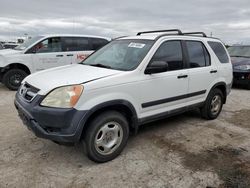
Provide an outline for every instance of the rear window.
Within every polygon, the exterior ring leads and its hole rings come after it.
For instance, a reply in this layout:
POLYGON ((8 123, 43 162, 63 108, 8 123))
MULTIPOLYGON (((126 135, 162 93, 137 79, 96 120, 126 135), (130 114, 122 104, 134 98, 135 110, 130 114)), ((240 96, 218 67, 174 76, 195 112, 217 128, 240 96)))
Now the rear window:
POLYGON ((229 59, 225 49, 223 45, 219 42, 213 42, 212 41, 208 42, 208 43, 213 50, 216 55, 222 64, 223 63, 229 63, 229 59))
POLYGON ((91 44, 90 46, 88 38, 82 37, 64 37, 63 40, 63 51, 89 51, 93 50, 91 48, 91 44))
POLYGON ((201 67, 209 66, 210 64, 210 57, 206 49, 202 43, 197 41, 188 41, 186 42, 189 58, 189 60, 190 68, 194 68, 201 67))

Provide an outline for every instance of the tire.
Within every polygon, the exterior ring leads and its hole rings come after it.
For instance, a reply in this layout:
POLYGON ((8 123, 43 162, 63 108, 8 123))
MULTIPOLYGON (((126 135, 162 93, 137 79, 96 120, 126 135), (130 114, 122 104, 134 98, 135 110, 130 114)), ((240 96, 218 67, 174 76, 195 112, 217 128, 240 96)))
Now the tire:
POLYGON ((116 111, 108 111, 99 115, 92 120, 88 126, 89 127, 86 132, 83 141, 85 148, 86 153, 89 159, 96 162, 101 163, 106 162, 112 160, 118 156, 122 151, 126 145, 129 135, 129 127, 127 119, 120 113, 116 111))
POLYGON ((13 90, 17 90, 21 84, 22 81, 28 74, 24 71, 20 69, 11 69, 9 70, 4 74, 3 79, 3 83, 8 89, 13 90))
POLYGON ((221 90, 217 89, 212 89, 214 90, 211 90, 206 100, 204 105, 201 109, 201 114, 204 119, 211 120, 216 119, 220 113, 222 109, 223 105, 223 94, 221 90), (217 99, 217 103, 216 101, 217 99))

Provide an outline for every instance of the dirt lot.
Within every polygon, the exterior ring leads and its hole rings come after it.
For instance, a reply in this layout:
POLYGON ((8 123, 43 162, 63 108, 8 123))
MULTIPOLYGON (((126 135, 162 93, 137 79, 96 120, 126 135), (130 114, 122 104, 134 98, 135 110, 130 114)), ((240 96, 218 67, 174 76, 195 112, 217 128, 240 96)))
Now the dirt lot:
POLYGON ((84 188, 95 187, 115 187, 181 187, 189 188, 198 187, 250 187, 250 91, 241 89, 233 89, 233 90, 219 118, 213 121, 206 121, 200 118, 199 112, 195 111, 165 120, 156 122, 145 126, 141 128, 138 135, 131 137, 123 153, 116 159, 110 162, 103 164, 96 164, 88 160, 83 154, 83 149, 80 144, 74 147, 60 146, 50 141, 37 138, 29 131, 24 127, 18 117, 13 104, 14 92, 9 91, 0 84, 0 187, 80 187, 84 188))

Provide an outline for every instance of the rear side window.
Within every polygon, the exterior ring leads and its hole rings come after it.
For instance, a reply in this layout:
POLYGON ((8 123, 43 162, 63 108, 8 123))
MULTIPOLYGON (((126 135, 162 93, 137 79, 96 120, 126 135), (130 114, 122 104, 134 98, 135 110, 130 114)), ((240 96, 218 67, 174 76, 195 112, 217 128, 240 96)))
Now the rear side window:
POLYGON ((92 44, 92 50, 96 51, 97 50, 104 46, 105 45, 109 43, 107 40, 98 38, 90 38, 90 40, 92 44))
POLYGON ((187 49, 189 58, 189 62, 190 68, 194 68, 201 67, 209 66, 210 64, 210 57, 205 47, 201 42, 197 41, 186 41, 187 49))
POLYGON ((208 43, 213 50, 216 55, 222 64, 223 63, 229 63, 229 59, 225 49, 223 45, 219 42, 213 42, 212 41, 208 42, 208 43))
POLYGON ((90 51, 91 49, 91 44, 90 46, 88 38, 84 37, 64 37, 63 40, 63 51, 90 51))
POLYGON ((158 49, 154 55, 151 61, 166 61, 168 64, 168 70, 171 71, 176 70, 183 69, 183 59, 181 42, 179 41, 166 41, 168 42, 164 42, 158 49))

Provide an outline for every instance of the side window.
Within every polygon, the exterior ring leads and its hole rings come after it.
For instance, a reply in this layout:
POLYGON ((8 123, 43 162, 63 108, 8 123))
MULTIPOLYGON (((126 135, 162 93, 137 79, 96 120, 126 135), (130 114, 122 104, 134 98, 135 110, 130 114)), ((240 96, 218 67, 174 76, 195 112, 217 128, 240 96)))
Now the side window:
POLYGON ((63 51, 86 51, 91 50, 90 47, 90 46, 88 38, 82 37, 64 37, 63 40, 63 51))
POLYGON ((54 38, 50 38, 46 39, 39 43, 35 45, 33 49, 37 52, 35 53, 47 53, 58 52, 62 52, 61 38, 59 37, 52 37, 54 38))
POLYGON ((90 39, 92 43, 92 50, 96 51, 97 50, 104 46, 105 45, 109 43, 108 41, 104 39, 94 38, 90 38, 90 39))
POLYGON ((82 37, 80 37, 76 39, 77 41, 76 40, 77 50, 75 51, 90 51, 91 50, 91 46, 90 46, 88 38, 82 37))
POLYGON ((223 63, 229 63, 229 58, 223 45, 219 42, 213 42, 212 41, 208 42, 208 43, 216 55, 222 64, 223 63))
POLYGON ((168 70, 171 71, 182 69, 183 69, 183 59, 181 42, 179 41, 168 41, 161 44, 161 45, 156 52, 153 57, 151 61, 166 61, 168 64, 168 70))
POLYGON ((209 66, 210 64, 210 57, 205 47, 201 42, 195 41, 186 41, 187 49, 189 58, 189 62, 190 68, 194 68, 201 67, 209 66))

